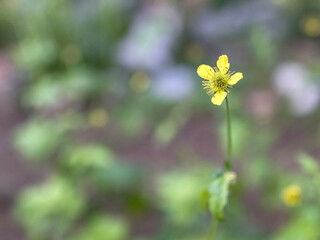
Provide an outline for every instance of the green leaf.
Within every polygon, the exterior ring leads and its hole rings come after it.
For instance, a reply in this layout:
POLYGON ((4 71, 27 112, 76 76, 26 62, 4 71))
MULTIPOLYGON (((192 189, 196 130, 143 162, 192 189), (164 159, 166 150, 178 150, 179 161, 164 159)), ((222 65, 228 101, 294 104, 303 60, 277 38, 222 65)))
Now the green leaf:
POLYGON ((209 192, 210 196, 209 201, 209 207, 211 212, 216 219, 220 221, 223 220, 224 216, 224 209, 228 202, 228 198, 230 186, 234 181, 236 176, 234 172, 226 172, 222 175, 214 179, 209 188, 209 192))

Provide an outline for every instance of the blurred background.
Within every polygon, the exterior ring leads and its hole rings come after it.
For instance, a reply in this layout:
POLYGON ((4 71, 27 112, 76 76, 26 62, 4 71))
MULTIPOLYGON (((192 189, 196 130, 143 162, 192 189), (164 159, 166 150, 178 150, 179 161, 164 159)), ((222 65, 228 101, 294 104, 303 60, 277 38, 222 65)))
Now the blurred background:
POLYGON ((210 181, 214 172, 222 166, 225 153, 225 106, 215 107, 203 90, 195 69, 201 64, 215 65, 219 55, 227 54, 233 71, 243 72, 244 77, 230 93, 234 149, 233 168, 238 175, 237 182, 232 188, 224 222, 219 225, 217 239, 240 240, 320 240, 320 173, 318 163, 320 156, 320 2, 315 0, 193 0, 1 0, 0 6, 0 240, 172 240, 179 239, 192 240, 205 239, 211 219, 201 193, 210 181))

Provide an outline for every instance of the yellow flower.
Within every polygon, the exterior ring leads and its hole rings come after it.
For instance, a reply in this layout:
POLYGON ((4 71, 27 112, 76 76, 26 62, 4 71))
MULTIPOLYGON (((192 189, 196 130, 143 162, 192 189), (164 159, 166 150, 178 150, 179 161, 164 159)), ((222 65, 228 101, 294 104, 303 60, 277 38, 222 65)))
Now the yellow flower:
POLYGON ((206 80, 202 82, 205 89, 209 95, 214 94, 211 100, 213 104, 217 105, 221 105, 224 100, 229 92, 228 88, 231 87, 244 77, 241 72, 236 73, 228 71, 230 66, 227 55, 223 55, 219 57, 217 63, 217 67, 212 68, 212 67, 203 64, 198 67, 197 72, 200 77, 206 80))
POLYGON ((300 187, 296 185, 290 185, 283 190, 281 194, 281 197, 283 201, 287 206, 292 207, 297 205, 301 202, 302 196, 302 192, 300 187))

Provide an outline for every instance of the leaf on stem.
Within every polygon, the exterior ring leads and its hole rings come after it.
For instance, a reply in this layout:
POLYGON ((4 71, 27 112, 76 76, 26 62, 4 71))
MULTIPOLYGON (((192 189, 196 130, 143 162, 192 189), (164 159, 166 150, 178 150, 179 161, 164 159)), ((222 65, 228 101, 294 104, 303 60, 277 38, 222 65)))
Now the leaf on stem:
POLYGON ((234 172, 228 171, 229 172, 225 172, 220 176, 214 179, 209 187, 209 192, 210 196, 209 201, 209 207, 211 212, 216 219, 220 221, 223 220, 224 216, 224 209, 228 202, 228 197, 229 193, 230 185, 234 183, 236 178, 236 174, 234 172))

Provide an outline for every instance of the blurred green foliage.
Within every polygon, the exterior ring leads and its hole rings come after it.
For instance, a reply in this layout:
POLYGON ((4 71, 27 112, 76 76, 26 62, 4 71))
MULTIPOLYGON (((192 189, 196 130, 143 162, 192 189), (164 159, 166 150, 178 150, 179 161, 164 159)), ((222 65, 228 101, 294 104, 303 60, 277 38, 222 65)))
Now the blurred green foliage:
POLYGON ((64 164, 68 167, 70 172, 76 172, 80 174, 88 174, 88 171, 92 171, 102 169, 106 169, 110 168, 114 161, 114 157, 110 151, 106 148, 102 146, 96 145, 91 146, 87 145, 86 146, 72 147, 66 151, 65 156, 62 157, 63 164, 64 164))
POLYGON ((34 119, 20 128, 16 135, 16 139, 15 143, 18 150, 22 153, 28 158, 32 160, 36 160, 43 159, 51 155, 55 149, 61 144, 64 136, 65 131, 59 126, 55 123, 38 119, 34 119))
POLYGON ((108 216, 110 217, 102 216, 96 216, 89 220, 88 224, 84 228, 79 231, 76 236, 71 238, 70 240, 89 240, 94 239, 99 240, 110 239, 119 240, 123 240, 128 238, 128 228, 126 224, 126 223, 121 220, 114 217, 108 216))
POLYGON ((297 240, 302 238, 305 239, 314 240, 319 239, 320 235, 320 231, 318 225, 320 219, 319 192, 320 194, 319 175, 320 177, 319 164, 310 156, 305 154, 301 154, 299 160, 302 169, 305 175, 301 182, 303 189, 303 204, 296 211, 291 221, 285 226, 279 232, 273 239, 278 240, 286 240, 290 239, 297 240))
POLYGON ((204 167, 187 170, 185 169, 178 170, 164 174, 159 178, 157 187, 159 196, 159 205, 166 213, 170 221, 174 224, 185 226, 189 226, 196 222, 199 217, 205 213, 206 201, 202 201, 202 192, 206 189, 210 176, 210 170, 204 167))
POLYGON ((35 186, 25 190, 18 199, 16 213, 27 232, 30 239, 44 239, 48 236, 57 237, 61 238, 66 231, 68 231, 72 224, 80 215, 84 209, 85 203, 81 194, 65 179, 57 177, 53 177, 53 178, 39 186, 35 186))

